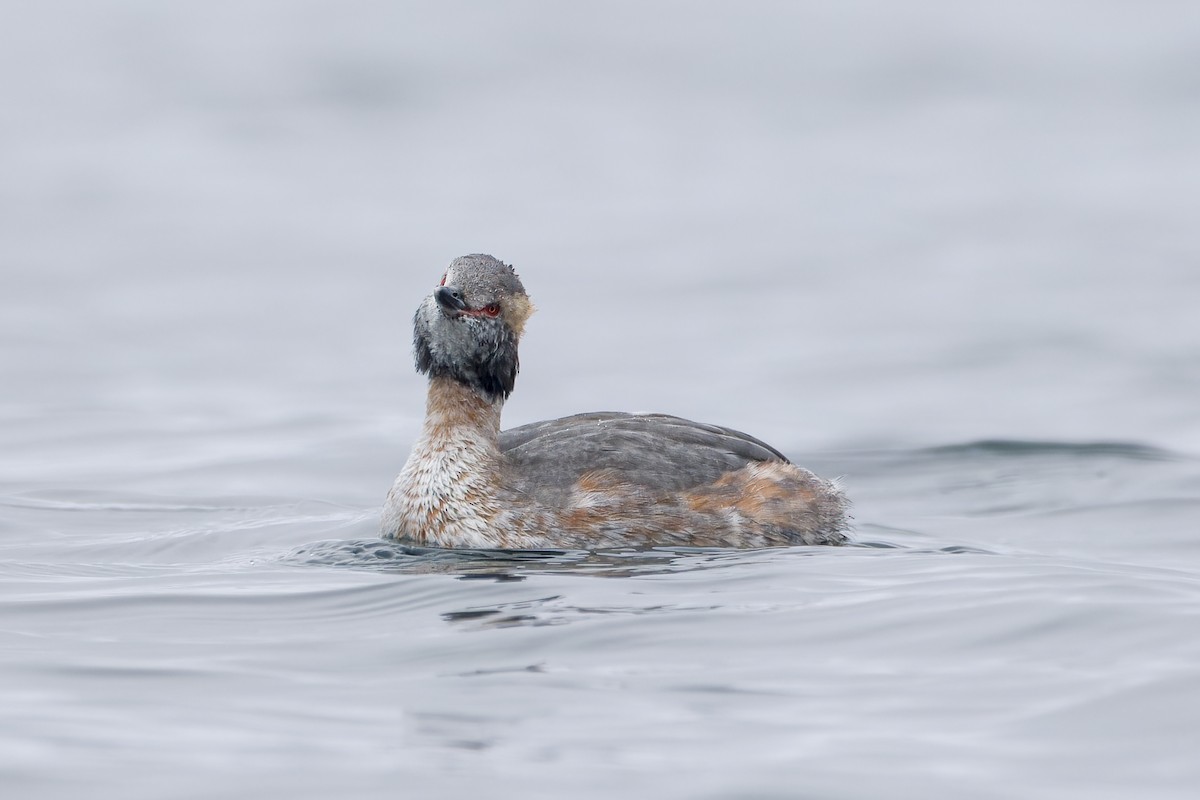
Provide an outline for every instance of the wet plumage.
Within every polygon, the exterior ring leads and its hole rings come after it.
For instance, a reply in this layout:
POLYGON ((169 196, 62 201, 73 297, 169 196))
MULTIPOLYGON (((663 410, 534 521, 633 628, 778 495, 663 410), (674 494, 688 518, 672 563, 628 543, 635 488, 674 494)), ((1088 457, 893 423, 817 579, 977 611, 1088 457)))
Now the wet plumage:
POLYGON ((431 377, 424 428, 384 505, 382 535, 420 545, 481 548, 586 548, 665 545, 752 547, 794 544, 841 544, 845 539, 845 498, 834 485, 795 465, 766 443, 738 431, 661 414, 587 413, 500 431, 500 409, 516 384, 519 339, 533 308, 515 271, 490 256, 474 255, 454 260, 436 290, 420 306, 413 321, 417 370, 431 377))

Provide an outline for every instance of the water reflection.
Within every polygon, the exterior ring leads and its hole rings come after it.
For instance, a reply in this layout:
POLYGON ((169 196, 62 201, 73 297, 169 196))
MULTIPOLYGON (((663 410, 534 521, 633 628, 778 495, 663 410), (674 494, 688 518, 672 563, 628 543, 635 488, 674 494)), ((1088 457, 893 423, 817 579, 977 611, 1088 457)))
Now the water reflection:
MULTIPOLYGON (((366 540, 336 541, 317 542, 297 548, 283 557, 282 561, 312 566, 340 567, 390 573, 418 574, 439 573, 451 574, 462 580, 520 581, 528 574, 586 575, 616 578, 722 568, 783 552, 812 555, 830 550, 816 547, 777 548, 761 550, 739 550, 723 548, 680 547, 632 548, 605 550, 482 550, 411 547, 366 540)), ((899 546, 875 542, 864 546, 874 548, 899 546)))

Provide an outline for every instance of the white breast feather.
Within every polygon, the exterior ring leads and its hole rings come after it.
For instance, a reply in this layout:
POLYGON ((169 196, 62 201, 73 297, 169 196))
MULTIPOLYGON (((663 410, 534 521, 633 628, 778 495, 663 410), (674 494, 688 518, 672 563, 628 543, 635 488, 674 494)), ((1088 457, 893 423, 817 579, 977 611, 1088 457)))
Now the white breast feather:
POLYGON ((488 520, 498 511, 493 488, 487 477, 495 466, 490 464, 489 448, 475 432, 452 428, 433 438, 426 432, 417 443, 392 488, 383 512, 383 535, 411 539, 436 546, 475 547, 495 547, 488 520))

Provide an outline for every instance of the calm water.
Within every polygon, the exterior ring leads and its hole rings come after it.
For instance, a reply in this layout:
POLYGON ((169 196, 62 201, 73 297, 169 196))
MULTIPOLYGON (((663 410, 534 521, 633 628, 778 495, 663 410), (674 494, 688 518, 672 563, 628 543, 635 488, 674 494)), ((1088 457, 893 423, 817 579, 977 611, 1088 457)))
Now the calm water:
POLYGON ((0 790, 6 798, 430 797, 1193 798, 1200 792, 1200 445, 1200 13, 1188 3, 1018 3, 984 11, 947 3, 556 4, 63 2, 0 9, 0 790), (424 396, 407 352, 411 311, 453 256, 478 250, 515 262, 540 309, 530 326, 507 425, 591 409, 660 410, 749 430, 821 473, 842 476, 855 505, 855 546, 833 549, 506 554, 405 552, 374 538, 379 506, 418 429, 424 396))

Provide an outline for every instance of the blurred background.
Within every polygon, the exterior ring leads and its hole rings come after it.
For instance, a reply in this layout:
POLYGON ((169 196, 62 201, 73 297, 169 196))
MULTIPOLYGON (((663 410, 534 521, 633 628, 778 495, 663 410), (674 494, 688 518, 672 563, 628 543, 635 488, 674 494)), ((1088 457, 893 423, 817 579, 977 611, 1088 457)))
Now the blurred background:
POLYGON ((34 797, 392 797, 519 793, 523 797, 755 797, 1193 798, 1197 781, 1200 434, 1200 4, 1193 1, 836 2, 501 2, 41 0, 0 4, 0 756, 0 794, 34 797), (410 316, 456 255, 485 251, 515 265, 536 304, 506 425, 598 409, 662 411, 751 431, 823 475, 841 475, 855 506, 854 547, 706 553, 576 554, 546 564, 409 556, 377 541, 378 509, 422 422, 425 386, 410 362, 410 316))
MULTIPOLYGON (((3 437, 11 446, 35 433, 76 439, 72 460, 93 459, 100 475, 155 456, 153 442, 202 429, 249 458, 352 439, 355 457, 399 464, 422 412, 422 384, 410 369, 409 317, 452 257, 486 251, 516 265, 539 308, 522 349, 523 370, 505 425, 592 409, 659 410, 750 429, 790 452, 1002 438, 1138 441, 1196 450, 1200 314, 1200 6, 1188 2, 842 3, 270 2, 50 1, 0 9, 0 358, 3 437)), ((37 468, 38 455, 12 459, 8 476, 37 468)))

